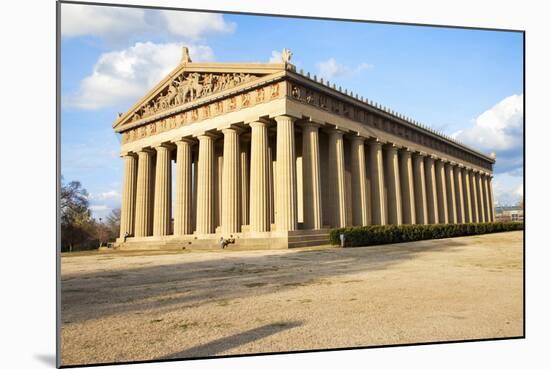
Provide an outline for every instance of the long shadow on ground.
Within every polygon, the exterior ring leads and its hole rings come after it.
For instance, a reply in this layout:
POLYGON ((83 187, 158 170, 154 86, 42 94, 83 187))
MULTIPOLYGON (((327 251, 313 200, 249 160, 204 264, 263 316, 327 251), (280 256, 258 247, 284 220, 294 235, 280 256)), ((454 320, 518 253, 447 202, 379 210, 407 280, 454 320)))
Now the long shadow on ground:
POLYGON ((222 252, 214 259, 199 261, 185 261, 185 255, 175 255, 181 262, 164 265, 140 266, 124 270, 108 271, 96 271, 62 276, 62 315, 64 324, 80 322, 119 314, 138 313, 153 308, 158 312, 168 312, 174 309, 182 309, 209 303, 222 303, 229 300, 254 295, 265 294, 306 285, 331 282, 324 280, 332 277, 349 275, 368 270, 381 270, 417 257, 425 252, 454 252, 467 244, 457 239, 441 239, 380 247, 313 250, 256 255, 222 252))
POLYGON ((158 358, 158 360, 179 358, 202 357, 209 357, 236 347, 273 335, 283 331, 297 327, 303 323, 295 320, 290 322, 285 322, 270 324, 255 328, 236 334, 225 337, 200 345, 166 356, 158 358))

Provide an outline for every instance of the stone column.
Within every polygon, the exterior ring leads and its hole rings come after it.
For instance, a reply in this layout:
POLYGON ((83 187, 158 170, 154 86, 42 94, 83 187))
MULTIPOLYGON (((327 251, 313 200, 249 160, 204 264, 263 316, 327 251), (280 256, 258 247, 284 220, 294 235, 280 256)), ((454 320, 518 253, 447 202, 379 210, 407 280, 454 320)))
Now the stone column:
POLYGON ((476 174, 473 170, 469 170, 470 176, 470 180, 471 196, 470 200, 472 205, 473 222, 477 223, 481 222, 479 205, 478 200, 478 194, 477 187, 476 174))
POLYGON ((445 171, 445 167, 444 162, 440 160, 436 160, 435 163, 436 179, 437 195, 439 208, 438 209, 439 219, 439 223, 444 224, 449 223, 448 210, 446 180, 445 171))
POLYGON ((294 126, 295 118, 288 116, 283 115, 275 117, 277 124, 276 142, 277 168, 276 178, 277 182, 276 211, 277 215, 276 224, 277 231, 293 231, 297 229, 297 186, 296 173, 295 130, 294 126))
POLYGON ((266 232, 270 230, 269 214, 268 179, 268 123, 265 121, 257 121, 250 124, 252 129, 251 146, 250 201, 250 231, 255 232, 266 232))
POLYGON ((399 175, 398 152, 397 146, 390 144, 387 148, 386 154, 387 178, 386 178, 388 189, 387 199, 388 203, 388 220, 389 224, 394 224, 399 225, 403 223, 401 193, 401 187, 399 175))
POLYGON ((464 205, 465 217, 464 221, 468 223, 473 223, 473 212, 471 199, 470 180, 470 176, 469 172, 467 168, 461 168, 462 176, 462 184, 464 193, 463 194, 463 201, 464 205))
POLYGON ((457 223, 457 218, 456 201, 455 190, 454 169, 454 165, 451 163, 445 163, 445 175, 447 195, 448 220, 449 223, 457 223))
POLYGON ((484 194, 485 204, 485 218, 487 222, 491 222, 492 220, 491 207, 491 202, 490 198, 489 189, 487 178, 488 176, 487 174, 483 174, 482 178, 484 194))
POLYGON ((174 235, 179 236, 192 233, 192 162, 191 151, 192 141, 185 139, 176 141, 176 177, 175 200, 174 223, 174 235))
POLYGON ((171 185, 172 181, 171 176, 171 166, 170 147, 163 144, 156 147, 155 148, 157 152, 156 159, 155 189, 153 231, 153 236, 164 236, 170 234, 171 222, 171 185))
POLYGON ((344 157, 343 132, 336 130, 331 130, 329 136, 329 190, 331 221, 331 225, 334 227, 344 227, 348 224, 346 208, 346 195, 344 157))
POLYGON ((275 195, 276 193, 274 183, 275 179, 274 172, 275 150, 276 146, 276 137, 272 137, 274 136, 272 131, 268 130, 268 151, 267 162, 268 184, 268 216, 270 227, 276 223, 275 216, 275 195))
POLYGON ((223 130, 224 137, 223 152, 222 193, 222 230, 226 233, 235 233, 240 231, 240 209, 241 203, 240 199, 241 189, 239 177, 240 167, 239 133, 237 129, 233 128, 228 128, 223 130))
POLYGON ((150 190, 153 179, 152 176, 152 153, 149 149, 144 149, 138 152, 138 171, 137 176, 136 199, 135 235, 137 237, 143 237, 151 235, 151 203, 152 203, 151 199, 153 195, 150 190))
POLYGON ((249 163, 249 152, 250 146, 249 142, 241 142, 239 147, 240 151, 240 157, 239 161, 240 165, 240 174, 241 178, 240 182, 241 186, 241 221, 243 225, 249 225, 249 207, 250 209, 249 201, 250 195, 249 188, 250 190, 249 163))
POLYGON ((416 215, 416 224, 428 224, 429 221, 428 216, 427 191, 426 188, 426 179, 424 161, 424 155, 419 153, 415 153, 413 157, 413 167, 414 189, 414 195, 416 215))
POLYGON ((435 160, 433 156, 429 156, 425 158, 426 189, 427 199, 427 203, 428 223, 433 224, 439 223, 439 208, 437 192, 437 185, 435 164, 435 160))
POLYGON ((128 153, 123 154, 124 162, 124 174, 120 221, 120 237, 124 238, 127 234, 133 236, 134 234, 134 230, 136 191, 137 169, 137 161, 135 155, 128 153))
POLYGON ((367 171, 365 159, 364 137, 354 136, 351 141, 351 169, 352 191, 352 216, 353 224, 363 226, 370 224, 370 206, 369 195, 367 185, 367 171))
POLYGON ((465 211, 463 191, 462 169, 460 166, 454 166, 454 175, 455 197, 456 201, 455 203, 457 218, 457 223, 465 223, 465 211))
POLYGON ((478 205, 480 216, 480 222, 487 222, 486 218, 485 203, 483 187, 482 176, 481 172, 477 172, 479 173, 476 173, 476 182, 478 198, 478 205))
POLYGON ((387 209, 384 194, 384 173, 382 143, 376 140, 374 141, 369 141, 369 167, 371 175, 371 184, 372 224, 384 225, 387 224, 387 209))
POLYGON ((198 184, 198 146, 192 149, 193 172, 192 187, 192 213, 191 217, 192 227, 192 233, 196 232, 197 216, 197 206, 198 184))
POLYGON ((302 134, 303 170, 304 192, 304 225, 306 229, 321 229, 323 224, 322 202, 321 183, 320 159, 319 140, 319 125, 312 123, 307 123, 303 125, 302 134))
POLYGON ((415 194, 413 180, 413 171, 411 151, 408 149, 404 149, 400 151, 399 169, 401 189, 403 222, 405 224, 416 224, 415 194))
POLYGON ((197 202, 196 207, 197 211, 196 220, 196 234, 209 234, 214 233, 214 145, 214 136, 207 134, 198 136, 199 143, 197 187, 197 202))

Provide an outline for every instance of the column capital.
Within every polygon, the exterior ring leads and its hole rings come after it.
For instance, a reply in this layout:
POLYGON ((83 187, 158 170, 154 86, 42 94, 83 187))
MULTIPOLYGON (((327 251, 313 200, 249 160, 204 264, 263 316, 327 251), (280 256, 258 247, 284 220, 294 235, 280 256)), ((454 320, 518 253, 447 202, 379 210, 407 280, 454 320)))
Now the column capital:
POLYGON ((389 142, 385 145, 385 149, 389 151, 397 151, 401 148, 397 145, 393 143, 389 142))
POLYGON ((278 115, 273 117, 273 119, 278 123, 281 121, 290 121, 294 122, 298 119, 294 117, 289 115, 278 115))
POLYGON ((308 120, 304 121, 300 121, 300 125, 303 127, 316 128, 318 128, 322 127, 322 124, 314 121, 308 120))
POLYGON ((367 138, 359 135, 360 134, 356 134, 352 136, 350 136, 350 140, 355 141, 362 142, 366 142, 364 141, 368 139, 367 138))
POLYGON ((184 143, 188 144, 193 145, 196 143, 196 140, 191 137, 180 137, 182 138, 175 139, 171 141, 174 144, 179 145, 184 143))
POLYGON ((122 151, 119 156, 122 158, 127 157, 136 157, 136 152, 132 151, 122 151))
POLYGON ((264 119, 260 119, 249 123, 250 126, 253 127, 267 127, 270 123, 269 121, 264 119))
POLYGON ((222 128, 221 131, 225 136, 228 133, 235 133, 238 135, 246 131, 244 130, 246 129, 237 126, 231 125, 232 126, 222 128))
POLYGON ((372 146, 379 146, 381 147, 384 143, 383 141, 377 138, 367 139, 367 143, 372 146))
POLYGON ((429 155, 425 152, 421 151, 413 151, 413 156, 423 158, 428 156, 429 155))
POLYGON ((220 136, 211 132, 204 132, 202 133, 201 133, 193 135, 193 137, 197 138, 199 141, 207 139, 213 140, 211 139, 216 139, 220 136))
POLYGON ((152 146, 152 148, 158 151, 161 149, 168 149, 168 150, 172 149, 173 146, 168 142, 162 142, 164 143, 159 143, 152 146))
POLYGON ((136 152, 138 155, 149 154, 153 153, 155 150, 153 148, 149 147, 143 147, 136 152))
POLYGON ((335 134, 343 136, 346 132, 342 130, 335 127, 330 127, 332 128, 325 128, 324 130, 327 134, 331 135, 335 135, 335 134))

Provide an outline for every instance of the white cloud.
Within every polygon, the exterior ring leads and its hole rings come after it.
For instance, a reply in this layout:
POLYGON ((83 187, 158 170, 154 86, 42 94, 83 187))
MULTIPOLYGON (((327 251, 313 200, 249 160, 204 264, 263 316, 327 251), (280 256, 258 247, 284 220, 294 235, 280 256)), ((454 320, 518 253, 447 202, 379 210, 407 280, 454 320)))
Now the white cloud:
MULTIPOLYGON (((109 52, 101 54, 91 73, 80 82, 79 91, 64 97, 63 102, 64 107, 92 110, 119 104, 130 103, 143 95, 177 66, 181 58, 182 43, 171 43, 157 44, 150 42, 143 43, 139 42, 132 46, 123 50, 109 52)), ((210 47, 202 45, 189 45, 190 54, 194 61, 209 61, 213 59, 213 53, 210 47)))
POLYGON ((207 34, 214 33, 232 33, 237 26, 233 23, 229 23, 225 22, 221 14, 190 12, 162 11, 164 17, 166 22, 167 30, 173 34, 179 36, 192 40, 197 40, 207 34))
POLYGON ((87 35, 101 37, 108 41, 116 43, 130 39, 144 33, 150 33, 165 36, 169 35, 178 37, 188 41, 197 41, 207 34, 218 33, 232 33, 237 26, 233 23, 225 22, 221 14, 206 13, 183 11, 150 10, 73 4, 63 4, 61 8, 62 13, 61 30, 62 37, 75 37, 87 35))
POLYGON ((463 130, 455 133, 455 137, 467 143, 475 146, 487 152, 496 151, 498 156, 498 151, 506 151, 523 146, 523 95, 513 95, 504 99, 488 110, 484 112, 476 118, 472 127, 463 130))
POLYGON ((505 98, 489 109, 481 114, 474 120, 472 126, 454 133, 453 137, 485 153, 496 153, 496 158, 495 171, 502 173, 506 172, 511 175, 522 176, 523 160, 523 94, 519 95, 513 95, 505 98))
POLYGON ((495 199, 495 205, 500 206, 505 206, 514 205, 518 204, 523 197, 523 185, 521 177, 514 176, 507 173, 503 173, 501 174, 495 174, 493 181, 493 191, 495 199))
POLYGON ((145 24, 145 11, 141 9, 123 8, 74 4, 63 4, 61 7, 61 35, 67 37, 74 37, 88 35, 104 37, 122 36, 122 35, 144 30, 145 24))
POLYGON ((519 184, 521 185, 517 186, 514 192, 515 195, 519 197, 523 197, 523 184, 519 184))
POLYGON ((360 64, 355 67, 350 67, 339 63, 332 57, 328 59, 317 64, 320 76, 328 79, 336 77, 340 77, 348 75, 356 74, 368 69, 372 68, 372 65, 365 63, 360 64))
POLYGON ((282 53, 279 51, 273 50, 270 58, 268 62, 269 63, 282 63, 282 53))

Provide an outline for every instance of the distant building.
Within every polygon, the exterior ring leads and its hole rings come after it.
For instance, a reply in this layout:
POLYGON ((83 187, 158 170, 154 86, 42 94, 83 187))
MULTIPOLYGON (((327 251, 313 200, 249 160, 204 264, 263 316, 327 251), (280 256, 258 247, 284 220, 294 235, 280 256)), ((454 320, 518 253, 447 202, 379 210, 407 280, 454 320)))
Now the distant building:
POLYGON ((518 206, 496 206, 495 209, 495 220, 504 222, 509 221, 515 221, 524 222, 524 211, 522 207, 518 206))

